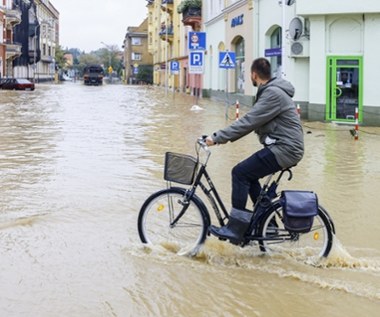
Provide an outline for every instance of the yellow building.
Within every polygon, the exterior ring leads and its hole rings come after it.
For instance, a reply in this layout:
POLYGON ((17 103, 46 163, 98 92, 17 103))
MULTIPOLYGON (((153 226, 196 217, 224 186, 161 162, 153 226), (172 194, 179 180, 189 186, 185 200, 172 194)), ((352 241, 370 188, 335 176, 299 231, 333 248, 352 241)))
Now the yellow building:
POLYGON ((148 48, 153 57, 154 71, 154 84, 169 89, 177 91, 185 91, 190 88, 193 82, 194 86, 196 81, 192 80, 193 76, 188 74, 188 65, 187 61, 188 57, 187 40, 188 33, 195 28, 194 19, 190 23, 186 24, 183 18, 183 14, 177 12, 182 0, 150 0, 147 5, 149 14, 148 19, 148 39, 149 43, 148 48))

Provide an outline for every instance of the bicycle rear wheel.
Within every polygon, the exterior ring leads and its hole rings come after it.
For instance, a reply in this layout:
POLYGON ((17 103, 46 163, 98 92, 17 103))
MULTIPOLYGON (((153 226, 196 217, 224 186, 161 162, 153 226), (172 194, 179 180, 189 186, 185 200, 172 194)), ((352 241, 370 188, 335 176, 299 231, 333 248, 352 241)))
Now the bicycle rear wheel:
POLYGON ((310 231, 306 233, 298 233, 290 232, 284 228, 284 225, 282 219, 283 210, 280 203, 276 201, 271 209, 267 211, 262 218, 258 233, 263 239, 259 241, 260 249, 265 252, 274 252, 278 253, 283 252, 287 253, 292 256, 313 257, 319 258, 323 257, 327 257, 332 248, 334 227, 326 211, 321 207, 318 208, 318 215, 314 217, 313 225, 310 231))
POLYGON ((200 246, 205 240, 209 224, 209 220, 208 213, 204 205, 195 194, 190 200, 184 201, 186 190, 182 188, 173 187, 168 189, 162 190, 153 194, 146 200, 141 208, 138 219, 138 230, 141 241, 148 244, 155 245, 160 245, 172 249, 176 252, 184 254, 196 254, 200 246))

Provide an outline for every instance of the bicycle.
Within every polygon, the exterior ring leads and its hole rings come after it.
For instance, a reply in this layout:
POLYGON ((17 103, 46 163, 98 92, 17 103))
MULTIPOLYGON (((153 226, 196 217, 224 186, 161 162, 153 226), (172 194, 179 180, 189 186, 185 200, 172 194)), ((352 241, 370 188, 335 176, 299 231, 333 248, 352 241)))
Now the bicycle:
MULTIPOLYGON (((170 243, 172 248, 176 247, 177 251, 183 254, 196 255, 209 234, 208 229, 211 224, 211 218, 207 206, 196 192, 199 187, 204 194, 215 215, 220 226, 225 225, 229 215, 206 169, 211 153, 203 138, 199 138, 196 143, 196 157, 189 155, 170 152, 165 153, 164 178, 167 182, 167 187, 149 196, 141 207, 138 218, 138 229, 140 240, 146 244, 161 244, 170 243), (187 188, 172 186, 172 182, 188 186, 187 188)), ((262 252, 292 252, 292 254, 298 250, 311 256, 327 257, 332 247, 335 230, 334 224, 326 209, 318 204, 316 216, 311 217, 311 227, 301 230, 289 229, 284 222, 284 206, 280 195, 277 191, 280 181, 285 173, 289 173, 288 182, 292 177, 291 167, 266 177, 258 201, 254 207, 249 229, 245 233, 243 241, 237 242, 229 241, 242 247, 252 243, 257 243, 262 252), (279 174, 277 178, 271 181, 275 174, 279 174)))

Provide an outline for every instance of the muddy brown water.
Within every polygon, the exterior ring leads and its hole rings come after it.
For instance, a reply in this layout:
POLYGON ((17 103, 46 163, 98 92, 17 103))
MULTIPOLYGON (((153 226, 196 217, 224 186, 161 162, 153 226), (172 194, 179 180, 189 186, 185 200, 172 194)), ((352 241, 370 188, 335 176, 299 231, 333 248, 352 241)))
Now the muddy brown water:
MULTIPOLYGON (((329 211, 335 222, 337 234, 331 256, 316 266, 303 258, 280 255, 263 256, 255 246, 241 248, 210 238, 196 258, 181 257, 168 248, 147 248, 140 243, 136 227, 137 215, 140 207, 149 194, 165 186, 163 179, 163 155, 168 150, 193 154, 196 136, 209 133, 235 120, 234 108, 204 98, 197 103, 203 110, 191 111, 195 101, 191 96, 166 94, 161 88, 106 85, 99 87, 87 87, 78 82, 59 85, 38 85, 34 92, 0 92, 0 316, 74 316, 289 316, 380 316, 380 218, 379 195, 380 171, 380 128, 361 127, 359 141, 354 141, 349 131, 352 127, 323 123, 304 122, 306 149, 304 160, 294 169, 293 181, 281 183, 284 188, 310 189, 317 192, 321 203, 329 211)), ((213 147, 208 170, 228 207, 230 194, 230 168, 260 146, 252 134, 232 144, 213 147)), ((241 106, 241 116, 248 109, 241 106)))

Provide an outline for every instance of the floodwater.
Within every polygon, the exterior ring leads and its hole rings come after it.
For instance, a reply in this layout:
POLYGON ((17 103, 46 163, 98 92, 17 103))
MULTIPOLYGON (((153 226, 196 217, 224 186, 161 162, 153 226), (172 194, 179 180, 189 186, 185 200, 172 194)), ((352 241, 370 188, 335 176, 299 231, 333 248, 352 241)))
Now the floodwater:
MULTIPOLYGON (((166 94, 161 88, 106 85, 99 87, 87 87, 78 82, 58 85, 38 85, 34 92, 0 92, 0 316, 56 317, 186 316, 330 316, 380 316, 380 209, 379 204, 380 162, 380 128, 363 127, 356 142, 348 131, 353 127, 304 122, 307 152, 303 160, 294 170, 294 180, 282 183, 283 188, 311 189, 317 192, 321 203, 334 219, 337 233, 330 257, 317 265, 291 255, 261 255, 256 246, 242 248, 210 238, 196 259, 178 255, 168 248, 147 248, 140 243, 136 226, 138 212, 144 200, 153 192, 166 186, 162 178, 164 154, 167 150, 193 154, 196 136, 209 133, 235 120, 234 108, 205 99, 197 103, 204 110, 190 111, 195 99, 189 96, 166 94)), ((212 148, 209 171, 227 206, 229 207, 231 167, 259 147, 255 136, 248 136, 234 143, 212 148)), ((248 109, 241 107, 242 114, 248 109)))

